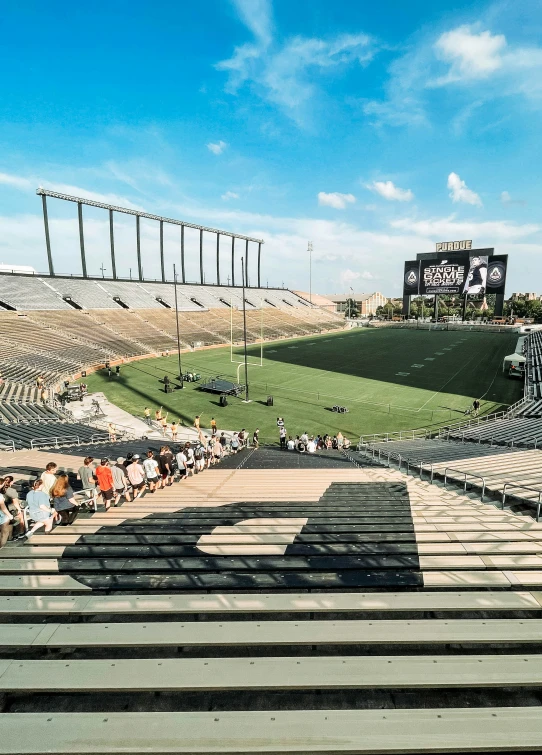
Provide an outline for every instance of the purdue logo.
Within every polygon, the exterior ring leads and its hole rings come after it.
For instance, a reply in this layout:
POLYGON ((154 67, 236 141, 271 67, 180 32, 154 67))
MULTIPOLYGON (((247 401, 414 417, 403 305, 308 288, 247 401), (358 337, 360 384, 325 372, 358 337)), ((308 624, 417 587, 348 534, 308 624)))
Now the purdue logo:
POLYGON ((489 264, 487 279, 487 286, 491 288, 498 288, 503 284, 505 277, 506 270, 505 266, 503 262, 498 261, 489 264))
POLYGON ((416 286, 418 281, 418 272, 412 269, 408 271, 405 277, 406 284, 411 287, 416 286))

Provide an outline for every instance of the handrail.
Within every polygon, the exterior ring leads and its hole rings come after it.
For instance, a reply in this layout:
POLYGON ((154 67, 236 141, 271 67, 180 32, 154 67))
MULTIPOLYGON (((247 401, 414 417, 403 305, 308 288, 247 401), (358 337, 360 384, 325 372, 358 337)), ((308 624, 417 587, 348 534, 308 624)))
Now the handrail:
POLYGON ((0 443, 0 451, 16 452, 15 451, 15 445, 13 440, 9 441, 4 441, 0 443))
MULTIPOLYGON (((507 487, 512 487, 519 488, 525 490, 530 490, 534 492, 538 493, 536 520, 538 522, 540 518, 540 513, 542 502, 542 489, 537 489, 530 486, 524 485, 517 483, 513 482, 509 482, 504 484, 502 494, 502 509, 504 510, 505 506, 506 496, 506 491, 507 487)), ((522 500, 528 500, 527 498, 522 500)))
POLYGON ((59 447, 59 439, 62 444, 74 445, 73 440, 78 446, 80 442, 79 436, 52 436, 50 437, 35 438, 30 440, 30 448, 33 449, 39 446, 51 446, 54 440, 55 445, 55 449, 59 447))
POLYGON ((99 434, 92 434, 89 442, 91 443, 105 441, 109 441, 109 435, 107 433, 103 433, 99 434))
POLYGON ((456 468, 446 467, 444 471, 444 487, 447 488, 447 475, 448 471, 457 472, 460 474, 464 475, 464 491, 466 494, 467 486, 467 477, 473 477, 482 480, 482 485, 481 500, 482 502, 485 494, 486 483, 486 479, 480 475, 462 470, 456 468))

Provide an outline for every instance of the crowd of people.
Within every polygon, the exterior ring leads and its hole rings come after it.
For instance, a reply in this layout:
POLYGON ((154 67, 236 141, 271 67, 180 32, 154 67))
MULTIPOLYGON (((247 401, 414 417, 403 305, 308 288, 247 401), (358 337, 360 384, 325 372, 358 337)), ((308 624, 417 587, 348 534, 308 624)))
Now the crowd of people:
MULTIPOLYGON (((142 455, 130 452, 116 459, 102 458, 99 462, 90 456, 86 457, 76 474, 81 489, 74 492, 69 475, 65 472, 60 472, 55 462, 48 463, 42 473, 31 485, 24 503, 20 500, 19 493, 13 486, 14 479, 11 475, 0 479, 0 549, 10 540, 29 539, 40 529, 49 534, 55 525, 66 526, 73 524, 81 510, 96 511, 98 506, 103 506, 106 511, 124 501, 131 502, 200 473, 221 461, 224 457, 238 452, 248 444, 248 437, 245 430, 234 433, 229 439, 224 432, 219 433, 213 428, 212 435, 206 436, 200 431, 199 440, 192 442, 188 441, 177 447, 163 445, 157 454, 152 448, 142 455)), ((257 447, 258 429, 252 437, 257 447)))
MULTIPOLYGON (((89 455, 85 458, 76 475, 81 489, 74 493, 68 473, 59 471, 56 462, 48 463, 42 473, 32 484, 23 504, 15 487, 13 476, 0 477, 0 549, 10 539, 29 539, 43 527, 44 533, 50 533, 55 525, 66 526, 73 524, 81 510, 96 510, 100 504, 106 511, 124 501, 131 502, 200 473, 219 462, 227 455, 235 454, 248 447, 259 448, 259 427, 251 435, 244 428, 228 437, 225 432, 219 432, 214 417, 211 421, 210 435, 205 435, 200 426, 200 416, 193 421, 198 437, 191 442, 187 441, 178 446, 163 445, 157 453, 149 448, 144 455, 130 452, 116 459, 102 458, 99 462, 89 455)), ((296 436, 288 435, 283 418, 277 417, 280 448, 286 451, 312 454, 328 449, 347 450, 351 442, 339 432, 333 436, 326 433, 310 435, 306 432, 296 436)))
POLYGON ((351 444, 348 438, 343 436, 340 431, 334 436, 325 433, 314 435, 310 435, 306 432, 300 435, 292 436, 288 434, 282 417, 277 417, 277 426, 279 430, 279 441, 281 449, 289 451, 296 451, 300 453, 307 453, 311 454, 319 451, 332 449, 339 450, 347 450, 351 444))

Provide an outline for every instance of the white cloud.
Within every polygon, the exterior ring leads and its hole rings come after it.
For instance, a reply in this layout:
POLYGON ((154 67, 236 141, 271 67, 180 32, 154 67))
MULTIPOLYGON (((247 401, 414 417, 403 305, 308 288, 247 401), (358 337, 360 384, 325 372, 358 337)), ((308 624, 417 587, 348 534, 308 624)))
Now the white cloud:
POLYGON ((486 243, 490 246, 494 246, 500 241, 509 241, 523 238, 541 231, 541 226, 533 224, 527 224, 519 225, 505 221, 457 221, 455 214, 444 218, 418 220, 410 218, 400 218, 390 222, 391 228, 413 233, 421 237, 427 237, 437 241, 456 238, 468 238, 475 239, 477 244, 486 243))
POLYGON ((350 269, 344 269, 340 274, 340 281, 343 286, 350 285, 354 281, 360 278, 361 274, 350 269))
POLYGON ((0 173, 0 184, 5 185, 11 186, 18 189, 26 191, 38 188, 37 184, 30 179, 19 176, 4 173, 0 173))
POLYGON ((344 194, 336 192, 327 193, 325 192, 318 192, 318 204, 321 206, 328 206, 337 209, 345 209, 347 205, 355 203, 356 199, 354 195, 350 194, 344 194))
POLYGON ((494 35, 487 30, 475 34, 470 26, 462 26, 442 34, 434 45, 435 54, 440 59, 450 64, 449 72, 434 83, 440 85, 457 81, 477 79, 485 79, 502 67, 503 63, 502 53, 506 46, 506 40, 504 35, 494 35))
POLYGON ((482 206, 482 202, 480 196, 475 192, 469 189, 459 175, 453 172, 448 175, 447 186, 450 191, 450 197, 455 204, 459 202, 477 206, 482 206))
POLYGON ((271 5, 267 0, 234 0, 242 21, 253 34, 254 40, 235 48, 232 57, 215 65, 217 69, 228 73, 226 91, 235 95, 244 84, 251 84, 259 96, 279 106, 294 120, 300 124, 303 119, 303 109, 317 90, 316 82, 318 73, 326 69, 338 68, 353 64, 365 65, 375 56, 375 44, 371 37, 363 33, 343 34, 327 39, 296 36, 287 39, 282 45, 274 39, 271 5))
POLYGON ((222 154, 226 147, 227 147, 227 143, 221 140, 216 143, 208 143, 206 146, 213 154, 218 155, 222 154))
POLYGON ((390 201, 395 201, 406 202, 414 200, 414 193, 409 189, 403 189, 396 186, 389 180, 387 181, 374 181, 371 183, 366 185, 367 188, 377 193, 381 196, 390 201))
POLYGON ((227 201, 231 199, 239 199, 239 195, 237 193, 230 191, 226 191, 225 193, 221 195, 221 199, 225 201, 227 201))
POLYGON ((504 204, 510 203, 512 200, 510 193, 507 191, 503 191, 500 196, 501 202, 504 204))

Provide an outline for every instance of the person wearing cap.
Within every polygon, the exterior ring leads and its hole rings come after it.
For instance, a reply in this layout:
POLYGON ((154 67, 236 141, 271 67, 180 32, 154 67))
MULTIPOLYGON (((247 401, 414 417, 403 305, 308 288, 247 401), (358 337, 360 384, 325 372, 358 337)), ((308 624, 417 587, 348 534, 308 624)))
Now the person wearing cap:
POLYGON ((131 497, 129 489, 129 483, 126 474, 123 456, 116 459, 116 464, 111 467, 111 471, 113 476, 114 486, 116 497, 116 503, 118 503, 122 495, 128 503, 131 501, 131 497))
POLYGON ((127 476, 132 486, 134 493, 134 500, 136 500, 142 496, 145 488, 145 473, 143 467, 140 462, 140 457, 137 453, 132 456, 132 462, 127 469, 127 476))
MULTIPOLYGON (((111 507, 111 501, 115 499, 114 484, 112 472, 107 458, 103 458, 95 471, 95 476, 97 480, 106 511, 111 507)), ((114 505, 118 502, 115 500, 114 505)))

